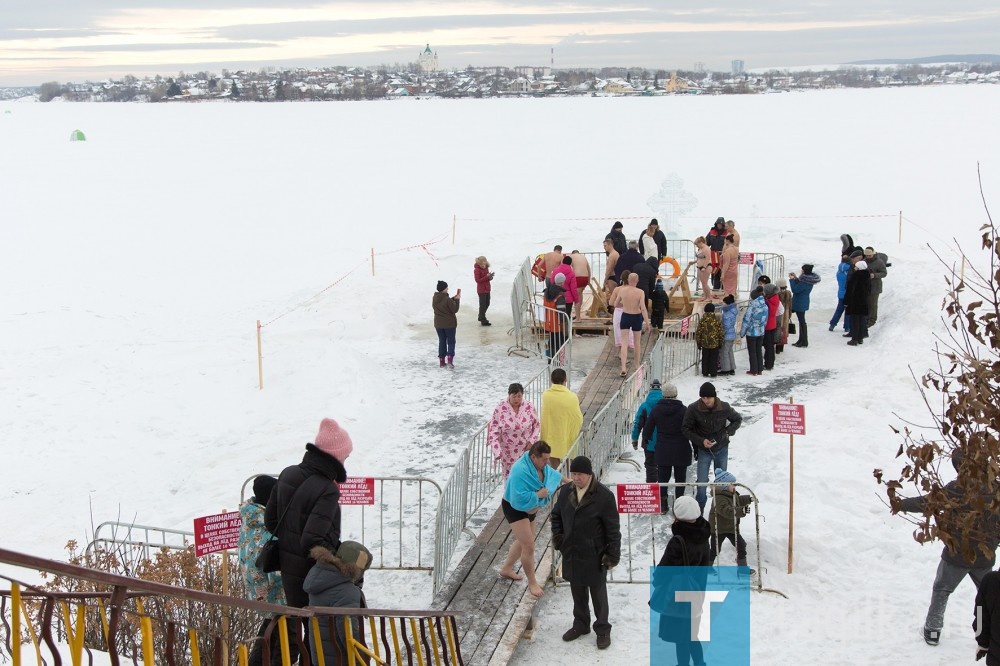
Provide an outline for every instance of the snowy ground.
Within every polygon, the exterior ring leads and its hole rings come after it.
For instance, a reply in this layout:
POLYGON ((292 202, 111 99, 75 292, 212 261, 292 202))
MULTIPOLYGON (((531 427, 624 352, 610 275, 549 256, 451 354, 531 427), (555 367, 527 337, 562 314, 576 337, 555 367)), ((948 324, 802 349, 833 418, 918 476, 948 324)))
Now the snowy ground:
MULTIPOLYGON (((928 649, 918 635, 940 547, 913 543, 907 523, 888 515, 870 473, 874 467, 898 468, 890 423, 927 421, 908 367, 920 375, 929 365, 944 281, 927 242, 944 252, 952 236, 974 249, 984 215, 975 171, 981 160, 987 199, 1000 206, 999 87, 972 86, 755 96, 240 105, 0 104, 0 177, 4 192, 0 222, 0 455, 3 546, 58 558, 67 539, 86 540, 93 523, 115 518, 190 530, 191 518, 235 507, 244 478, 296 462, 323 416, 338 418, 354 437, 351 475, 418 475, 444 482, 454 457, 511 383, 536 374, 540 361, 507 356, 510 277, 525 256, 562 245, 594 251, 611 223, 602 217, 663 215, 647 205, 672 173, 698 202, 668 233, 686 239, 705 232, 718 214, 737 220, 746 251, 782 252, 790 269, 811 261, 824 280, 813 293, 809 349, 788 348, 772 376, 718 380, 720 394, 748 417, 731 448, 731 470, 761 497, 764 583, 789 595, 753 595, 754 663, 957 663, 971 656, 972 584, 964 583, 953 597, 942 646, 928 649), (834 271, 843 231, 888 253, 893 264, 872 338, 858 350, 824 327, 835 302, 834 271), (770 434, 768 403, 791 396, 807 406, 807 434, 796 441, 795 574, 787 575, 788 438, 770 434), (464 290, 455 374, 437 370, 429 297, 438 278, 464 290), (497 274, 489 330, 476 326, 472 262, 479 253, 488 255, 497 274), (255 321, 263 328, 265 389, 257 390, 255 321), (86 144, 67 141, 73 128, 87 133, 86 144), (906 217, 899 244, 898 211, 906 217)), ((543 629, 518 652, 518 663, 537 663, 554 649, 603 663, 644 661, 648 646, 645 586, 614 585, 612 595, 613 648, 600 654, 584 639, 566 647, 559 639, 571 615, 567 588, 550 593, 539 610, 543 629)), ((700 380, 691 373, 678 381, 682 400, 694 400, 700 380)), ((426 576, 413 574, 409 598, 430 600, 426 576)), ((373 607, 400 598, 394 581, 392 595, 367 589, 373 607)), ((623 465, 608 481, 636 481, 640 475, 623 465)), ((630 238, 642 222, 626 221, 630 238)))

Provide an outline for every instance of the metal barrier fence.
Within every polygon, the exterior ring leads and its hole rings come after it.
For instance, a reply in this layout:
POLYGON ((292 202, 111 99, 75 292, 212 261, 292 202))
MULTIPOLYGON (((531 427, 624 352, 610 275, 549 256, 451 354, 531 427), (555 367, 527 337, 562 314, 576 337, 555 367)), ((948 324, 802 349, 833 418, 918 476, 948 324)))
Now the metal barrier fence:
POLYGON ((774 282, 780 277, 786 276, 784 256, 776 253, 754 253, 754 264, 740 264, 738 274, 738 291, 745 296, 756 286, 757 278, 761 275, 767 275, 774 282))
POLYGON ((700 313, 695 313, 680 321, 665 322, 662 336, 664 340, 662 365, 660 367, 659 379, 663 380, 676 377, 692 367, 697 366, 700 356, 695 337, 696 330, 700 321, 700 313))
POLYGON ((184 550, 193 543, 193 533, 188 531, 113 521, 105 521, 97 526, 92 539, 85 549, 85 556, 92 556, 99 547, 106 549, 124 546, 132 550, 143 559, 152 559, 156 551, 165 548, 169 550, 184 550))
POLYGON ((364 608, 291 608, 134 578, 0 549, 0 563, 51 574, 55 579, 65 581, 75 592, 58 592, 39 589, 2 574, 0 578, 10 582, 10 590, 0 590, 0 631, 14 666, 24 663, 23 646, 29 643, 38 664, 46 663, 45 650, 56 665, 67 657, 72 666, 94 663, 93 651, 105 652, 110 663, 115 666, 125 661, 146 666, 184 664, 192 665, 237 663, 246 666, 250 649, 257 641, 262 641, 264 664, 270 663, 272 640, 280 644, 280 665, 291 666, 294 646, 298 648, 302 666, 315 663, 297 628, 301 622, 307 625, 319 662, 339 666, 369 662, 367 656, 377 663, 462 664, 455 614, 436 611, 387 610, 364 608), (334 640, 333 622, 344 622, 344 639, 334 640), (262 618, 273 616, 263 636, 256 636, 262 618), (336 645, 335 654, 324 654, 323 637, 336 645))
MULTIPOLYGON (((439 484, 425 477, 368 477, 374 481, 373 503, 369 505, 341 504, 341 533, 346 539, 348 535, 364 544, 373 554, 372 569, 387 570, 432 570, 435 545, 429 518, 440 501, 442 490, 439 484)), ((253 475, 245 480, 241 488, 240 505, 245 501, 248 487, 258 475, 253 475)), ((266 475, 276 477, 277 473, 266 475)))
MULTIPOLYGON (((672 535, 669 528, 673 521, 668 510, 660 514, 622 514, 622 531, 621 558, 617 567, 609 571, 608 583, 650 583, 649 567, 657 566, 672 535)), ((762 564, 760 540, 762 518, 759 508, 759 501, 752 489, 741 483, 735 483, 736 488, 745 489, 752 501, 754 518, 754 542, 751 550, 755 554, 756 576, 750 578, 750 586, 757 591, 773 592, 785 596, 782 592, 764 587, 763 577, 766 572, 762 564)), ((713 498, 717 485, 710 482, 701 483, 693 482, 677 483, 641 484, 643 485, 657 485, 662 489, 666 489, 669 505, 673 504, 675 487, 694 488, 703 487, 711 489, 713 498)), ((746 534, 739 527, 738 517, 742 517, 742 512, 734 504, 732 520, 737 526, 737 535, 746 534)), ((713 534, 721 557, 724 545, 716 526, 713 534)), ((554 584, 559 584, 558 571, 554 561, 551 574, 554 584)), ((617 495, 616 486, 621 484, 613 484, 608 487, 617 495)), ((711 504, 707 504, 706 510, 710 510, 711 504)), ((752 545, 748 544, 748 556, 752 545)), ((735 547, 730 543, 730 548, 735 551, 735 547)))
POLYGON ((508 354, 528 355, 533 353, 541 356, 543 352, 543 336, 538 335, 535 317, 536 290, 540 284, 535 276, 531 272, 534 260, 529 256, 523 262, 514 279, 511 291, 511 305, 513 317, 513 325, 511 333, 515 336, 514 344, 508 348, 508 354))
MULTIPOLYGON (((436 539, 428 518, 435 510, 442 494, 441 487, 433 480, 421 477, 374 477, 374 502, 370 505, 342 505, 341 533, 355 538, 366 545, 373 555, 372 570, 432 570, 436 539)), ((181 530, 107 521, 99 525, 84 552, 89 556, 99 548, 107 550, 123 546, 129 549, 132 556, 150 560, 160 548, 182 551, 194 544, 193 532, 181 530)), ((246 479, 241 488, 239 506, 243 504, 249 486, 259 474, 246 479)))

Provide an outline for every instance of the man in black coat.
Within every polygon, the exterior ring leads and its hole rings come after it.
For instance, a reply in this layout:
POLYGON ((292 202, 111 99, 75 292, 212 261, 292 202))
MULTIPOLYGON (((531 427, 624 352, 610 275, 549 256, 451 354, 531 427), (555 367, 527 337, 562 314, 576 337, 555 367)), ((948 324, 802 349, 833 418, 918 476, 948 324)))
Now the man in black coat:
POLYGON ((1000 572, 993 572, 986 575, 980 584, 975 601, 975 619, 973 625, 978 645, 977 654, 977 660, 985 656, 987 666, 1000 666, 1000 572))
POLYGON ((569 582, 574 602, 574 624, 563 636, 563 641, 571 641, 590 632, 590 614, 587 593, 593 603, 595 619, 593 628, 597 635, 596 644, 599 649, 606 649, 610 644, 610 629, 606 574, 619 563, 621 539, 620 521, 614 494, 594 478, 591 461, 586 456, 578 456, 571 461, 570 469, 572 484, 565 485, 560 489, 551 513, 551 529, 554 548, 562 553, 562 576, 569 582))
POLYGON ((846 344, 853 346, 863 344, 863 340, 867 335, 867 319, 869 311, 869 301, 872 279, 866 262, 862 259, 863 251, 857 250, 849 256, 853 266, 846 285, 844 300, 846 313, 850 320, 851 329, 849 334, 852 339, 846 344))
POLYGON ((659 262, 654 258, 647 258, 646 260, 635 264, 631 271, 639 276, 639 280, 637 286, 644 292, 647 302, 649 301, 655 288, 655 284, 658 274, 659 262))
POLYGON ((303 589, 303 581, 314 563, 309 551, 315 546, 321 546, 335 553, 340 547, 341 518, 338 483, 346 482, 347 474, 343 464, 353 447, 349 435, 332 419, 323 419, 314 444, 308 444, 301 463, 285 468, 279 476, 277 484, 272 492, 265 511, 265 527, 278 538, 283 587, 288 605, 301 608, 309 604, 308 596, 303 589))
POLYGON ((622 272, 627 270, 631 272, 637 264, 643 263, 645 260, 638 250, 638 245, 637 241, 629 241, 628 248, 620 257, 616 263, 615 270, 615 274, 620 276, 622 272))
POLYGON ((627 241, 623 231, 623 225, 620 221, 616 221, 606 238, 611 239, 615 250, 617 251, 619 255, 623 255, 627 249, 627 241))

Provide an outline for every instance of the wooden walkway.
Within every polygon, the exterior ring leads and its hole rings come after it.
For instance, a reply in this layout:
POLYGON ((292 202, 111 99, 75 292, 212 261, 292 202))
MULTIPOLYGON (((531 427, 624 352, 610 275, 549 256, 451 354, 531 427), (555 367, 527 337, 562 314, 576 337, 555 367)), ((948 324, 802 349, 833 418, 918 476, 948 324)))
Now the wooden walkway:
MULTIPOLYGON (((514 582, 499 577, 497 573, 512 543, 511 532, 499 507, 434 600, 434 608, 460 613, 457 623, 463 663, 473 666, 497 666, 507 664, 522 637, 529 637, 536 600, 528 591, 525 581, 514 582)), ((618 356, 613 338, 609 337, 597 362, 578 392, 586 426, 621 386, 618 356)), ((551 568, 550 531, 548 527, 549 513, 540 511, 534 523, 536 534, 535 558, 539 582, 547 580, 551 568)), ((643 361, 647 358, 658 336, 658 331, 643 335, 642 344, 643 361)), ((630 373, 637 367, 630 358, 630 373)), ((566 627, 557 627, 553 630, 563 631, 566 627)))

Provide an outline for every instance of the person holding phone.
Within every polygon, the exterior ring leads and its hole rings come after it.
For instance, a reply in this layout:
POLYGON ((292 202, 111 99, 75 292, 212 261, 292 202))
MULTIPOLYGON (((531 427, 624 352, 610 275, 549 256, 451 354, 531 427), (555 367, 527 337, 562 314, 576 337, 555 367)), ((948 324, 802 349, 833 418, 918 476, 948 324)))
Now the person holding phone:
POLYGON ((439 340, 438 354, 440 367, 454 368, 453 361, 455 353, 457 318, 461 294, 461 288, 457 289, 454 297, 448 295, 448 284, 443 281, 438 281, 436 291, 432 299, 432 307, 434 315, 434 324, 439 340))

